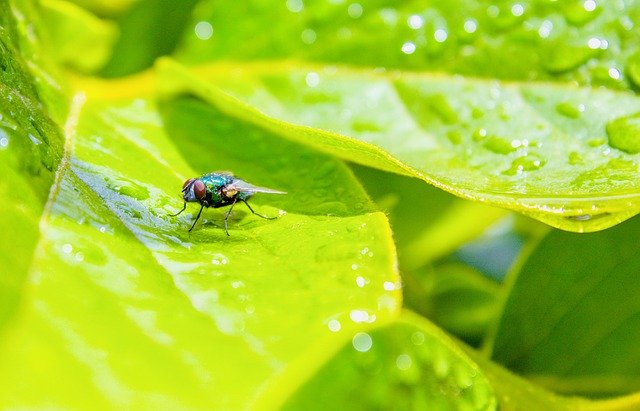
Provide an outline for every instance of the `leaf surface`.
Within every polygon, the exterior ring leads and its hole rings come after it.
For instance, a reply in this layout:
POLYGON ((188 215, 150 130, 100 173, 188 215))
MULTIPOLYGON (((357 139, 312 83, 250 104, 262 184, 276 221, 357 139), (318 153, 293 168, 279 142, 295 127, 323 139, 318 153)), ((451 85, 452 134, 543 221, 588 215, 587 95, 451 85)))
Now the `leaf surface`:
POLYGON ((619 226, 602 232, 582 235, 553 231, 546 236, 524 261, 509 293, 491 345, 493 359, 513 370, 555 390, 576 395, 587 393, 603 395, 616 395, 640 390, 640 381, 636 364, 640 355, 636 345, 640 305, 636 297, 640 291, 637 279, 640 263, 635 245, 639 239, 640 220, 635 218, 619 226))
MULTIPOLYGON (((77 95, 69 122, 73 145, 69 160, 60 173, 59 188, 43 223, 43 230, 20 311, 8 331, 0 352, 0 402, 13 407, 126 408, 241 409, 250 406, 262 389, 320 339, 325 350, 343 342, 352 332, 374 321, 385 322, 397 315, 401 298, 393 244, 386 216, 375 209, 347 167, 335 160, 292 143, 286 143, 254 127, 230 118, 198 100, 182 99, 157 104, 144 96, 145 78, 132 90, 127 82, 104 84, 102 88, 138 95, 111 100, 96 99, 92 93, 84 104, 81 92, 77 95), (187 233, 197 207, 177 217, 167 216, 181 209, 180 188, 184 179, 217 169, 232 170, 251 183, 282 189, 290 194, 280 196, 256 195, 251 201, 258 212, 280 217, 272 221, 261 219, 237 206, 229 220, 230 238, 221 227, 225 210, 208 209, 192 233, 187 233), (281 164, 296 164, 300 174, 293 177, 281 164)), ((309 372, 320 366, 319 360, 305 362, 309 372)), ((96 93, 100 87, 93 84, 86 87, 96 93)), ((299 382, 287 381, 293 391, 299 382)))

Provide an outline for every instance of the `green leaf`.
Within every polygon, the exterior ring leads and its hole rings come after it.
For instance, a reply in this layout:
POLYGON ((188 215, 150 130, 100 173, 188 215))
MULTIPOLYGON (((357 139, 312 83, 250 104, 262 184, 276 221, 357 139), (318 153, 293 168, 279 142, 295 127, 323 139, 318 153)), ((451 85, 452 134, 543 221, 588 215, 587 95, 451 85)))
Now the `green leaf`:
MULTIPOLYGON (((0 245, 0 332, 16 309, 25 277, 38 239, 38 219, 44 208, 50 188, 54 179, 54 174, 62 156, 62 137, 58 127, 52 120, 47 108, 60 98, 60 90, 52 91, 52 86, 59 87, 52 76, 44 72, 41 65, 46 65, 46 61, 38 59, 37 46, 33 40, 38 31, 27 29, 25 19, 33 16, 32 3, 25 1, 14 4, 10 2, 0 2, 0 176, 0 232, 6 235, 0 245)), ((61 107, 55 107, 53 112, 60 112, 61 107)))
POLYGON ((637 69, 638 63, 635 55, 640 49, 634 25, 640 16, 640 4, 632 1, 616 2, 585 2, 581 0, 509 2, 478 0, 427 1, 417 0, 384 2, 372 0, 353 2, 314 2, 293 0, 274 3, 268 0, 251 0, 250 4, 229 0, 206 0, 197 9, 192 21, 192 28, 207 26, 213 29, 202 32, 196 29, 186 30, 178 58, 186 62, 199 63, 221 60, 255 60, 294 58, 321 63, 354 65, 372 68, 423 70, 452 73, 484 78, 514 80, 547 80, 576 81, 583 85, 605 86, 616 89, 625 89, 638 82, 638 77, 627 73, 637 69))
POLYGON ((138 0, 124 10, 117 18, 117 23, 120 30, 120 35, 114 47, 112 55, 101 74, 107 77, 116 77, 123 76, 138 72, 150 67, 156 58, 173 52, 178 42, 197 0, 182 0, 178 2, 171 0, 138 0))
POLYGON ((612 400, 592 401, 579 398, 561 397, 534 385, 489 361, 477 352, 453 340, 427 320, 405 310, 397 321, 358 333, 310 380, 287 402, 283 410, 323 410, 331 408, 356 410, 385 409, 412 410, 416 409, 475 410, 498 409, 508 411, 544 410, 555 411, 583 410, 634 410, 640 403, 639 396, 620 397, 612 400))
POLYGON ((607 144, 606 124, 640 111, 640 99, 631 93, 545 84, 501 83, 428 74, 402 73, 381 74, 368 70, 312 66, 283 62, 236 65, 222 64, 212 65, 190 72, 170 60, 163 60, 159 66, 166 79, 163 85, 168 92, 188 91, 217 106, 220 110, 269 129, 287 138, 360 164, 417 177, 459 196, 488 204, 516 210, 559 228, 575 231, 594 231, 609 227, 640 212, 640 184, 637 178, 638 157, 607 144), (566 115, 567 104, 583 112, 578 118, 566 115), (449 115, 440 113, 457 113, 456 123, 450 124, 449 115), (432 109, 432 100, 439 108, 432 109))
POLYGON ((404 312, 400 320, 393 323, 354 334, 351 340, 298 392, 285 405, 284 410, 313 410, 340 409, 361 410, 384 409, 411 410, 424 409, 489 410, 496 409, 497 401, 489 382, 475 363, 468 358, 456 343, 434 326, 415 314, 404 312))
POLYGON ((43 0, 43 22, 50 37, 49 40, 56 49, 54 56, 60 64, 65 64, 82 72, 92 72, 97 70, 105 64, 111 53, 111 48, 117 37, 117 28, 114 23, 105 20, 101 20, 70 2, 61 0, 43 0))
POLYGON ((443 263, 432 268, 405 273, 403 279, 404 283, 405 305, 409 308, 428 318, 436 324, 454 335, 476 346, 482 342, 489 325, 494 323, 498 312, 499 304, 502 293, 499 285, 472 268, 459 263, 443 263))
MULTIPOLYGON (((102 84, 103 93, 91 83, 92 94, 84 105, 81 93, 76 96, 68 127, 72 155, 59 172, 59 181, 41 225, 43 230, 20 311, 6 331, 0 350, 0 402, 14 408, 106 408, 241 409, 250 407, 268 385, 276 383, 284 370, 303 359, 307 374, 322 365, 322 358, 307 358, 307 350, 333 351, 370 322, 385 322, 397 315, 401 298, 393 244, 386 216, 376 210, 347 167, 334 159, 282 140, 253 126, 228 117, 198 100, 184 99, 163 102, 159 109, 153 99, 143 97, 151 78, 139 78, 134 88, 127 82, 102 84), (229 169, 253 183, 285 190, 289 195, 252 197, 253 208, 262 213, 281 216, 273 221, 263 220, 237 206, 231 215, 228 238, 222 227, 223 210, 206 209, 192 233, 187 232, 197 207, 175 218, 168 215, 181 209, 180 189, 183 179, 218 169, 229 169), (122 97, 105 101, 96 96, 113 94, 118 89, 122 97)), ((299 380, 286 380, 280 385, 283 392, 296 390, 299 380)))
POLYGON ((640 219, 635 218, 603 232, 582 235, 553 231, 529 254, 512 286, 491 345, 492 357, 509 368, 544 386, 566 393, 606 396, 632 392, 640 390, 640 376, 636 365, 640 357, 640 352, 637 348, 640 307, 637 296, 640 292, 637 277, 640 267, 640 260, 635 246, 640 239, 640 219))

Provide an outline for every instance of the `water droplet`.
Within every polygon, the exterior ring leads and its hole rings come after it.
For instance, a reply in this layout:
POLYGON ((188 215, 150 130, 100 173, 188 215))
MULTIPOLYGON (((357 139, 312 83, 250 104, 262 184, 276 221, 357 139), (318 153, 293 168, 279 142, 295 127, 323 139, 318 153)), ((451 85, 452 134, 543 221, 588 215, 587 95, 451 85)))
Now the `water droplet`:
POLYGON ((581 222, 584 221, 588 221, 592 219, 592 215, 588 214, 581 214, 583 215, 568 216, 565 218, 572 220, 581 222))
POLYGON ((541 24, 538 30, 538 35, 542 38, 547 38, 550 36, 551 32, 553 29, 553 23, 549 20, 544 20, 541 24))
POLYGON ((473 140, 477 142, 483 141, 487 135, 487 130, 483 128, 479 128, 474 131, 472 135, 473 140))
POLYGON ((32 134, 28 134, 29 139, 31 140, 33 144, 38 145, 42 144, 42 141, 33 135, 32 134))
POLYGON ((487 16, 494 18, 499 16, 500 12, 500 11, 499 7, 495 5, 492 5, 488 7, 486 11, 487 16))
POLYGON ((521 141, 518 141, 519 145, 514 146, 515 139, 514 141, 510 141, 501 137, 491 135, 484 140, 483 146, 489 150, 495 153, 500 154, 507 154, 514 151, 522 144, 521 141))
POLYGON ((475 33, 478 27, 477 21, 473 19, 466 19, 463 26, 465 32, 469 33, 470 34, 475 33))
POLYGON ((359 287, 363 287, 366 285, 367 281, 364 277, 360 276, 357 276, 356 279, 356 283, 358 286, 359 287))
POLYGON ((585 2, 584 0, 583 6, 584 10, 590 12, 594 11, 596 9, 597 5, 595 0, 586 0, 585 2))
POLYGON ((312 44, 316 41, 317 37, 316 33, 314 30, 310 29, 304 29, 301 34, 301 38, 302 42, 308 45, 312 44))
POLYGON ((358 264, 355 264, 355 263, 351 265, 351 269, 355 271, 356 270, 359 268, 358 264))
POLYGON ((388 8, 383 8, 379 11, 379 15, 384 24, 385 24, 390 27, 394 27, 397 25, 398 21, 398 13, 396 9, 387 7, 388 8))
POLYGON ((632 83, 638 87, 640 87, 640 52, 631 56, 628 60, 626 70, 629 77, 632 83))
POLYGON ((448 34, 446 30, 442 29, 437 29, 434 33, 434 38, 437 42, 441 43, 445 41, 448 37, 448 34))
POLYGON ((402 45, 401 50, 402 52, 409 55, 414 53, 416 49, 416 47, 414 43, 412 42, 406 42, 402 45))
POLYGON ((227 257, 221 254, 215 254, 211 261, 212 264, 215 265, 224 265, 228 264, 228 260, 227 257))
POLYGON ((413 14, 415 15, 412 15, 408 17, 407 23, 409 27, 415 30, 422 28, 424 24, 424 19, 422 16, 413 14))
POLYGON ((363 8, 361 4, 357 3, 353 3, 348 6, 347 12, 350 17, 355 19, 361 17, 363 13, 363 8))
POLYGON ((349 315, 351 320, 355 323, 371 323, 375 322, 376 318, 375 314, 370 314, 368 311, 364 310, 352 310, 349 315))
POLYGON ((523 15, 525 10, 523 5, 519 3, 515 3, 511 8, 511 12, 514 16, 518 17, 523 15))
POLYGON ((584 112, 584 104, 576 105, 569 102, 563 102, 556 105, 556 111, 560 114, 566 117, 570 118, 575 119, 579 118, 582 112, 584 112))
POLYGON ((613 67, 608 69, 608 73, 609 77, 615 80, 619 80, 621 77, 621 71, 616 68, 613 67))
POLYGON ((352 340, 352 344, 355 350, 359 352, 366 352, 372 348, 373 342, 371 337, 368 333, 360 332, 355 334, 352 340))
POLYGON ((513 161, 510 168, 504 171, 503 174, 510 175, 518 175, 528 171, 534 171, 539 169, 545 165, 546 161, 537 155, 531 153, 524 156, 518 158, 513 161))
POLYGON ((243 287, 245 285, 243 281, 237 280, 231 283, 232 288, 237 289, 243 287))
POLYGON ((77 252, 74 257, 76 261, 81 262, 84 260, 84 254, 81 252, 77 252))
POLYGON ((422 345, 425 341, 425 334, 419 331, 414 331, 416 332, 413 332, 410 338, 412 343, 417 346, 422 345))
POLYGON ((331 319, 333 320, 328 321, 327 325, 330 331, 335 332, 336 332, 340 331, 341 327, 341 325, 340 321, 336 319, 331 319))
POLYGON ((288 10, 294 13, 298 13, 302 11, 304 7, 304 4, 302 0, 287 0, 286 2, 286 6, 288 10))
POLYGON ((117 187, 117 191, 121 194, 140 200, 145 200, 149 198, 149 192, 147 188, 141 185, 137 184, 131 182, 131 183, 121 185, 117 187))
POLYGON ((411 358, 408 354, 400 354, 396 359, 396 364, 397 368, 403 371, 407 370, 411 367, 413 362, 411 358))
POLYGON ((62 251, 66 254, 70 254, 73 250, 73 248, 71 244, 67 243, 62 246, 62 251))
POLYGON ((587 42, 588 47, 593 50, 602 48, 603 43, 604 42, 600 39, 596 37, 591 37, 587 42))
POLYGON ((318 86, 320 82, 320 78, 317 72, 309 72, 305 77, 305 81, 307 85, 308 86, 313 88, 314 87, 318 86))
POLYGON ((212 24, 206 21, 200 21, 195 25, 195 29, 194 30, 197 37, 201 40, 208 40, 212 37, 213 33, 213 29, 212 24))
POLYGON ((4 130, 0 130, 0 150, 3 150, 7 148, 9 144, 9 140, 8 136, 4 130))
POLYGON ((624 151, 631 154, 636 154, 640 152, 640 112, 632 115, 619 118, 609 122, 606 126, 606 130, 608 137, 608 142, 611 147, 624 151))
POLYGON ((583 1, 579 1, 569 2, 564 9, 564 15, 567 22, 575 26, 581 26, 591 21, 600 14, 601 9, 597 7, 596 1, 592 0, 587 0, 583 1))
POLYGON ((606 142, 607 141, 603 138, 593 138, 589 140, 588 139, 587 144, 591 147, 599 147, 605 144, 606 142))
POLYGON ((385 281, 383 284, 383 286, 384 290, 389 291, 393 291, 397 289, 396 284, 393 282, 389 281, 385 281))
POLYGON ((569 155, 568 161, 570 165, 579 165, 584 164, 584 160, 581 154, 577 152, 570 152, 569 155))

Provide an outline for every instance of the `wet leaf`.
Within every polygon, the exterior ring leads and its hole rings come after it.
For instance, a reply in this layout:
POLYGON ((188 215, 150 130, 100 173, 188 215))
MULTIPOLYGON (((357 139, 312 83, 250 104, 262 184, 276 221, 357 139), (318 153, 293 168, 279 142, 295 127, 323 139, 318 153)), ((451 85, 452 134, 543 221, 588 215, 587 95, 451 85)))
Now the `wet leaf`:
MULTIPOLYGON (((103 100, 90 96, 86 103, 77 94, 70 119, 71 156, 60 171, 59 185, 41 225, 43 229, 20 311, 7 331, 0 353, 0 403, 15 407, 118 408, 242 409, 251 406, 259 392, 292 363, 303 357, 309 373, 322 364, 322 358, 306 359, 305 351, 319 342, 329 352, 363 326, 395 317, 400 307, 400 292, 393 245, 386 216, 376 210, 347 167, 332 158, 278 138, 191 98, 165 102, 160 109, 152 99, 143 97, 145 80, 140 80, 137 89, 128 88, 128 82, 102 85, 105 90, 137 94, 134 98, 103 100), (252 197, 253 208, 264 214, 280 216, 272 221, 260 219, 238 206, 232 211, 228 238, 221 225, 225 210, 208 209, 192 233, 187 232, 197 207, 177 217, 168 216, 181 208, 180 188, 184 179, 218 169, 232 170, 250 182, 287 191, 288 195, 252 197)), ((293 391, 298 381, 286 381, 293 391)))
POLYGON ((50 117, 64 110, 65 103, 57 107, 60 95, 59 85, 51 74, 45 74, 41 68, 49 63, 39 55, 36 30, 28 31, 24 19, 34 17, 32 2, 0 2, 0 176, 0 230, 5 236, 0 243, 0 324, 0 333, 15 310, 38 238, 38 219, 44 208, 63 149, 63 139, 58 126, 50 117))
POLYGON ((320 2, 292 0, 275 3, 268 0, 253 0, 248 3, 229 0, 207 0, 196 10, 190 28, 186 30, 178 57, 189 64, 228 61, 272 60, 286 58, 331 65, 344 64, 366 68, 416 70, 442 72, 489 79, 534 81, 538 80, 575 81, 582 85, 601 85, 616 89, 628 89, 638 77, 626 72, 635 67, 640 46, 635 32, 640 10, 640 4, 634 1, 585 1, 581 0, 509 2, 478 0, 380 2, 375 0, 320 2))
POLYGON ((66 1, 56 0, 43 0, 42 5, 44 9, 42 13, 49 40, 57 52, 52 55, 60 64, 64 64, 83 72, 94 72, 103 66, 110 55, 112 46, 117 37, 117 27, 112 22, 100 19, 85 10, 66 1))
POLYGON ((423 319, 406 311, 400 320, 388 325, 353 334, 351 340, 305 385, 284 406, 283 410, 324 410, 330 408, 360 410, 383 409, 434 409, 491 410, 497 408, 497 399, 489 382, 478 367, 445 334, 423 319))
POLYGON ((631 93, 566 86, 520 83, 501 83, 427 74, 403 73, 380 74, 370 70, 309 66, 284 62, 237 65, 219 64, 198 69, 195 74, 166 59, 158 66, 165 72, 165 88, 170 92, 182 91, 196 94, 225 112, 267 128, 287 138, 360 164, 417 177, 461 197, 521 212, 556 227, 573 231, 596 231, 612 226, 640 212, 640 184, 637 178, 639 157, 607 145, 607 124, 640 111, 640 99, 631 93), (458 112, 458 122, 452 124, 424 101, 434 96, 438 105, 447 103, 446 111, 458 112), (567 105, 574 106, 581 116, 566 116, 567 105))

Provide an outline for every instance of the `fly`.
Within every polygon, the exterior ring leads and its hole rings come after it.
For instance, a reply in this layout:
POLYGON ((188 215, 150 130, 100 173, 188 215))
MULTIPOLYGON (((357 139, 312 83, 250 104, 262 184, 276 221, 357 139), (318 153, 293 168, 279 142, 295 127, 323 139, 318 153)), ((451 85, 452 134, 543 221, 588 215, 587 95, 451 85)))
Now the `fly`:
POLYGON ((228 226, 228 218, 235 204, 239 201, 244 202, 252 213, 264 219, 274 219, 277 217, 269 217, 258 213, 254 211, 247 201, 253 194, 257 193, 280 194, 286 194, 285 192, 257 186, 253 185, 235 177, 230 172, 218 172, 207 173, 197 178, 190 178, 184 182, 182 190, 182 196, 184 200, 184 206, 179 212, 170 216, 176 216, 182 213, 186 208, 188 202, 198 202, 201 206, 195 220, 188 231, 191 232, 199 218, 204 207, 221 208, 219 207, 231 206, 225 215, 224 222, 225 232, 229 237, 228 226))

